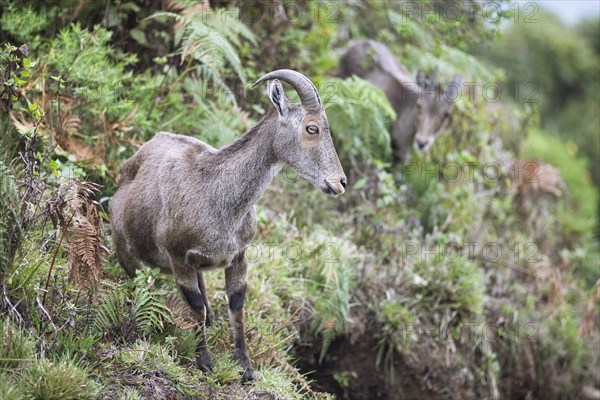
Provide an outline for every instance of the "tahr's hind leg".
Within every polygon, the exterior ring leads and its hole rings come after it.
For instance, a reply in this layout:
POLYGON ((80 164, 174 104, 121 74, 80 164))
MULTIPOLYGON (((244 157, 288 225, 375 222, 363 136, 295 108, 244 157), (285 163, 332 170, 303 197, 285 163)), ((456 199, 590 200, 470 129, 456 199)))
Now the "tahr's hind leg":
POLYGON ((200 289, 198 279, 198 275, 194 266, 185 262, 183 259, 172 259, 171 264, 175 279, 185 299, 192 310, 196 319, 200 324, 200 339, 197 348, 197 355, 196 362, 198 367, 204 372, 212 370, 212 358, 207 344, 206 335, 206 306, 204 302, 204 296, 200 289))
POLYGON ((130 277, 134 277, 136 273, 136 270, 141 268, 141 263, 130 253, 127 239, 125 233, 125 202, 127 195, 128 189, 127 185, 122 185, 122 187, 117 190, 111 202, 111 208, 110 212, 111 218, 111 235, 113 242, 113 247, 119 263, 130 277))
POLYGON ((239 363, 244 370, 242 380, 242 382, 253 381, 253 370, 247 352, 244 334, 244 302, 247 284, 247 266, 245 258, 245 251, 235 257, 230 266, 225 269, 226 286, 226 290, 229 302, 229 315, 231 327, 233 332, 235 348, 234 357, 239 363))
POLYGON ((129 252, 126 240, 124 236, 121 231, 117 227, 113 226, 112 238, 113 240, 113 245, 116 256, 119 263, 128 275, 128 276, 133 278, 136 274, 136 270, 140 269, 142 265, 139 260, 135 257, 129 252))

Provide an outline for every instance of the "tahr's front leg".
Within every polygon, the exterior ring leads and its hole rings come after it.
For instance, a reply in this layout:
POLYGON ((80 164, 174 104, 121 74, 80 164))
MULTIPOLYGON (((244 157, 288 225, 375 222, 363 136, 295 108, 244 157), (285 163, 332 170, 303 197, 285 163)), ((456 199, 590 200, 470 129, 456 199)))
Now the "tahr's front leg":
POLYGON ((245 251, 236 256, 229 267, 225 269, 226 286, 226 290, 229 302, 229 317, 235 346, 234 357, 239 363, 244 370, 242 380, 242 382, 253 381, 253 372, 247 352, 244 334, 244 303, 247 284, 247 264, 245 258, 245 251))

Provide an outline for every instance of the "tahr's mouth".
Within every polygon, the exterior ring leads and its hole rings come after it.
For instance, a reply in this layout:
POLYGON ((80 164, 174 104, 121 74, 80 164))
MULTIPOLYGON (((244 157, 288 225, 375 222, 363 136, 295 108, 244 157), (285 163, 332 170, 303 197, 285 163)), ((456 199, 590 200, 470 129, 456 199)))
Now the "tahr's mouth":
POLYGON ((343 191, 339 192, 335 190, 333 186, 326 180, 324 180, 325 186, 323 186, 321 187, 321 191, 326 194, 336 196, 342 193, 343 193, 343 191))
POLYGON ((429 146, 429 142, 427 141, 425 141, 415 140, 415 147, 418 151, 422 151, 426 150, 429 146))

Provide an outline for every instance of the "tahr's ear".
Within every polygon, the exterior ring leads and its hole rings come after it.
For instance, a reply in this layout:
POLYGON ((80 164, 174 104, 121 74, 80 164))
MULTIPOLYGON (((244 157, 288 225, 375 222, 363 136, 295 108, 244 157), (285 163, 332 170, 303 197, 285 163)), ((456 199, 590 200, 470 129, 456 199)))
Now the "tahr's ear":
POLYGON ((289 111, 288 102, 287 98, 286 98, 281 84, 277 78, 268 82, 268 96, 271 101, 277 110, 280 116, 284 117, 288 115, 289 111))
POLYGON ((446 98, 453 102, 457 100, 460 96, 462 92, 461 88, 462 82, 462 76, 460 75, 455 75, 452 82, 447 85, 446 92, 446 98))
POLYGON ((437 72, 435 69, 431 74, 429 78, 429 83, 431 87, 435 87, 435 85, 437 82, 437 72))

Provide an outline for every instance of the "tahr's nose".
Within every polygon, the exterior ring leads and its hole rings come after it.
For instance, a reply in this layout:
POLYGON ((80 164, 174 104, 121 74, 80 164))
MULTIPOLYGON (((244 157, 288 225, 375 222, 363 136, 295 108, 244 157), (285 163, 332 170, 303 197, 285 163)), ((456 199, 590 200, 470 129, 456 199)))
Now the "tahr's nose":
POLYGON ((422 150, 426 147, 427 143, 426 141, 416 140, 417 144, 418 150, 422 150))
POLYGON ((341 184, 344 189, 346 189, 347 183, 346 179, 344 178, 343 177, 340 181, 341 184))

